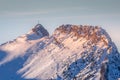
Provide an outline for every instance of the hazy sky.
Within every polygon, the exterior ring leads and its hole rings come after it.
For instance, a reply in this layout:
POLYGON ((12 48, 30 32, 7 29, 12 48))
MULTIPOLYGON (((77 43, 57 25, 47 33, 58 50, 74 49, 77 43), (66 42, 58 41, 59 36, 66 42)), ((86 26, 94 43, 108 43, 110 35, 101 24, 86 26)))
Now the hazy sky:
POLYGON ((35 25, 39 22, 40 23, 52 34, 53 30, 60 25, 65 24, 85 24, 102 26, 110 35, 114 42, 115 42, 119 49, 120 50, 120 8, 120 0, 0 0, 0 33, 1 35, 0 40, 0 44, 5 42, 16 38, 16 37, 26 33, 35 25))

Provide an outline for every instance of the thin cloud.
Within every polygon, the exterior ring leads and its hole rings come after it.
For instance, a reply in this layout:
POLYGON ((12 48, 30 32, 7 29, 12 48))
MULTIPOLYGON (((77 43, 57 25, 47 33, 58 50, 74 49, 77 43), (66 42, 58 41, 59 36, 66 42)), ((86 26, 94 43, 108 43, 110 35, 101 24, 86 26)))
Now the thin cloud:
POLYGON ((3 12, 3 17, 4 15, 7 16, 19 16, 32 15, 45 14, 49 12, 45 11, 35 11, 31 12, 33 11, 27 12, 16 12, 12 11, 14 12, 3 12))
POLYGON ((96 18, 101 17, 99 18, 104 17, 118 17, 119 16, 120 18, 120 15, 118 14, 93 14, 89 15, 87 14, 85 14, 83 15, 70 16, 66 16, 56 17, 58 19, 67 19, 80 18, 96 18))
MULTIPOLYGON (((32 15, 36 15, 49 14, 55 13, 58 12, 56 13, 63 12, 64 12, 76 10, 88 10, 88 8, 81 7, 73 6, 73 7, 59 8, 49 9, 45 10, 41 10, 37 9, 39 10, 35 10, 31 11, 33 10, 29 11, 5 11, 1 12, 1 15, 4 16, 21 16, 32 15)), ((91 8, 90 10, 92 10, 91 8)))

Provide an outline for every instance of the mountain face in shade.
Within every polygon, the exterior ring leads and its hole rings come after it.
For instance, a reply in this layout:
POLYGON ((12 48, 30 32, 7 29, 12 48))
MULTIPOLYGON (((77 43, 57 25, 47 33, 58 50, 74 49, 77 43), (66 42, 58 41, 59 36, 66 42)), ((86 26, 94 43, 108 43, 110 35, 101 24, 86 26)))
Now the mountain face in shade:
POLYGON ((68 80, 118 80, 120 77, 120 55, 117 49, 117 48, 106 31, 100 27, 96 26, 80 25, 73 25, 69 24, 65 25, 62 25, 55 29, 55 30, 51 36, 49 36, 49 34, 45 28, 40 24, 38 24, 30 31, 26 34, 19 37, 13 41, 4 44, 0 46, 0 72, 4 72, 5 73, 0 73, 0 79, 5 80, 12 80, 10 79, 17 80, 68 80))

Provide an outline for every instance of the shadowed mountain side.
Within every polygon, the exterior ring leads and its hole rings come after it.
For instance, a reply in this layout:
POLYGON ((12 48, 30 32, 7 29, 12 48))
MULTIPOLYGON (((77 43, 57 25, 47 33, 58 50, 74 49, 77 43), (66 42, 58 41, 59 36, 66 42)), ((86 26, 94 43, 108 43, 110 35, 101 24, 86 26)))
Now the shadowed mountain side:
MULTIPOLYGON (((18 76, 17 71, 22 68, 24 63, 27 59, 28 56, 24 56, 26 57, 19 57, 7 63, 0 66, 0 79, 5 80, 28 80, 26 79, 21 78, 21 75, 19 75, 18 76)), ((28 79, 31 80, 36 80, 34 79, 28 79)), ((0 52, 0 54, 1 54, 1 53, 0 52)))
POLYGON ((0 61, 4 59, 7 54, 5 51, 0 50, 0 61))

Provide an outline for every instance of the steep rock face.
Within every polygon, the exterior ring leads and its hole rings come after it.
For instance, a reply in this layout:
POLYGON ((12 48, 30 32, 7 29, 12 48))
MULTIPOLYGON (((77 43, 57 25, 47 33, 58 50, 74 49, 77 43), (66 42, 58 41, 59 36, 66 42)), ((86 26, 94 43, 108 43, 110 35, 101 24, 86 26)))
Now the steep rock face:
MULTIPOLYGON (((82 48, 83 49, 79 48, 80 50, 79 51, 83 50, 84 51, 80 53, 81 57, 75 60, 78 60, 73 62, 74 65, 71 65, 71 63, 69 63, 70 65, 66 71, 64 73, 66 74, 64 75, 66 78, 62 77, 65 79, 75 79, 73 78, 80 80, 92 79, 101 80, 115 80, 119 78, 120 76, 120 68, 119 70, 120 64, 120 54, 119 54, 117 49, 115 45, 111 40, 111 39, 105 30, 97 26, 93 26, 71 25, 63 25, 56 29, 54 36, 55 34, 57 41, 61 42, 63 42, 59 40, 61 40, 68 36, 73 38, 73 43, 77 41, 82 38, 84 40, 79 40, 81 41, 77 44, 82 43, 82 48), (75 71, 77 71, 78 69, 78 73, 79 74, 75 75, 75 71), (82 41, 85 41, 83 44, 82 41), (84 65, 84 67, 80 67, 84 65), (65 35, 67 36, 62 36, 65 35)), ((72 47, 73 48, 75 44, 73 44, 72 47)), ((76 54, 78 56, 79 56, 77 52, 76 54)), ((72 44, 71 42, 70 44, 72 44)))
MULTIPOLYGON (((81 25, 70 25, 72 24, 63 25, 59 26, 50 37, 44 37, 49 35, 47 31, 39 24, 38 24, 26 35, 23 36, 16 39, 16 41, 2 45, 0 48, 3 51, 8 52, 12 55, 18 53, 17 57, 20 57, 22 52, 25 56, 27 56, 27 58, 25 57, 19 65, 20 67, 16 70, 14 71, 18 74, 15 75, 20 75, 21 79, 21 80, 25 79, 42 80, 50 79, 57 80, 108 80, 117 80, 120 76, 120 54, 119 54, 115 45, 112 41, 110 37, 105 30, 100 27, 95 26, 81 25), (11 47, 15 47, 16 48, 11 48, 11 47)), ((3 64, 5 65, 5 63, 3 59, 1 64, 3 64)), ((14 79, 19 79, 15 77, 14 79)), ((10 58, 5 58, 9 59, 10 62, 10 58)), ((12 59, 14 59, 15 55, 12 59)), ((0 70, 1 72, 1 68, 0 66, 0 70)), ((10 78, 6 79, 10 80, 10 78)))

